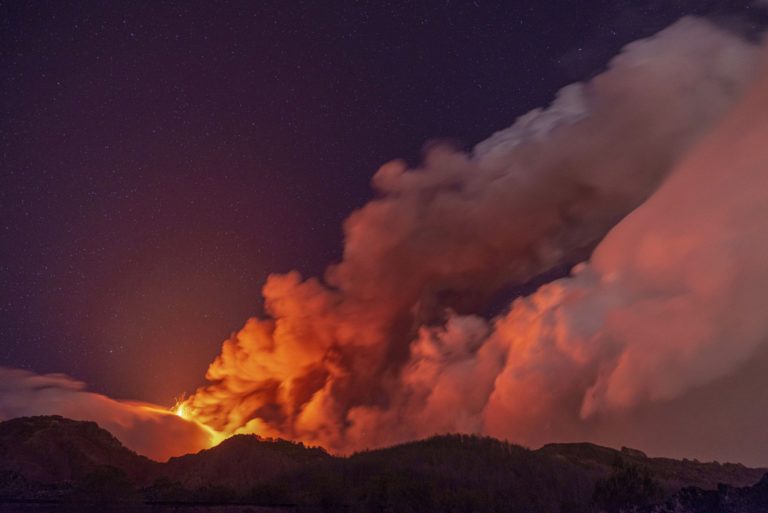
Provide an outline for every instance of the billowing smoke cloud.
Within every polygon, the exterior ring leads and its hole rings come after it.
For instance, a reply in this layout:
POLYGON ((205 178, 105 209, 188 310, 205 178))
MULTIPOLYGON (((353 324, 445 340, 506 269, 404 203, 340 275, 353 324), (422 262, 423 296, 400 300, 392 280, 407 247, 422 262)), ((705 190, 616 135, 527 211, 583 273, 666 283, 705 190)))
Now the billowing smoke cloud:
MULTIPOLYGON (((756 411, 747 449, 741 447, 740 457, 764 464, 768 461, 768 446, 763 445, 766 405, 764 401, 766 353, 764 345, 768 339, 768 232, 764 224, 768 214, 768 70, 739 104, 682 162, 653 196, 616 226, 596 249, 589 263, 577 267, 572 276, 546 285, 529 297, 516 300, 509 312, 489 325, 480 318, 453 316, 443 327, 423 329, 403 374, 406 387, 399 410, 378 411, 366 407, 353 414, 358 429, 390 432, 403 424, 415 430, 415 437, 429 431, 478 430, 533 444, 582 436, 603 437, 614 416, 650 403, 671 401, 741 370, 751 359, 760 358, 763 376, 742 407, 756 411)), ((700 423, 708 423, 727 405, 716 400, 709 404, 698 398, 700 423)), ((742 433, 725 429, 718 444, 731 448, 742 433)), ((661 422, 680 423, 668 411, 661 422)), ((694 426, 685 436, 696 438, 694 426)), ((713 389, 709 394, 727 395, 713 389)))
POLYGON ((753 81, 759 50, 753 45, 702 20, 685 19, 654 37, 630 45, 596 79, 564 88, 550 108, 530 113, 465 154, 445 147, 432 147, 419 170, 394 161, 382 167, 372 180, 380 196, 346 220, 343 261, 329 268, 324 279, 302 280, 297 273, 271 276, 264 288, 266 317, 250 319, 242 330, 227 341, 206 375, 211 382, 184 403, 189 415, 224 433, 254 432, 309 441, 343 452, 446 431, 483 432, 530 444, 597 433, 600 416, 648 402, 669 400, 738 368, 762 340, 765 323, 760 321, 765 256, 760 225, 764 177, 751 159, 765 132, 739 118, 766 106, 756 101, 720 122, 753 81), (580 261, 615 226, 590 263, 580 265, 572 277, 546 285, 530 297, 516 300, 507 313, 490 322, 480 316, 503 294, 556 267, 580 261), (733 135, 734 126, 758 130, 742 142, 733 135), (616 225, 655 191, 677 165, 677 171, 647 203, 616 225))
POLYGON ((97 393, 87 391, 84 384, 61 374, 38 375, 27 371, 0 367, 0 421, 27 415, 61 415, 73 419, 94 421, 117 437, 124 445, 140 454, 162 461, 170 457, 198 451, 210 447, 215 440, 209 430, 192 421, 186 420, 162 407, 142 403, 118 401, 97 393))

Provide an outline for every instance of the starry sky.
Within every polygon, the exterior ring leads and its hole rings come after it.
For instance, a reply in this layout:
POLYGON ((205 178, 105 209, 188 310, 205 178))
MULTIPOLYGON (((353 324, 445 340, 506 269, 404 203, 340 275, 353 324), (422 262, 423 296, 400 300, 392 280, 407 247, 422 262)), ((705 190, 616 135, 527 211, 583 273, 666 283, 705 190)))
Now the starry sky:
POLYGON ((110 395, 164 403, 199 385, 222 340, 260 309, 260 288, 269 273, 295 269, 312 276, 340 257, 343 218, 371 197, 369 178, 382 163, 400 156, 416 164, 425 143, 438 138, 466 148, 512 123, 517 116, 548 103, 560 87, 596 75, 625 43, 654 33, 686 14, 707 15, 721 23, 750 26, 761 15, 748 1, 662 0, 639 2, 599 0, 441 2, 155 2, 0 2, 0 149, 0 366, 67 373, 110 395))

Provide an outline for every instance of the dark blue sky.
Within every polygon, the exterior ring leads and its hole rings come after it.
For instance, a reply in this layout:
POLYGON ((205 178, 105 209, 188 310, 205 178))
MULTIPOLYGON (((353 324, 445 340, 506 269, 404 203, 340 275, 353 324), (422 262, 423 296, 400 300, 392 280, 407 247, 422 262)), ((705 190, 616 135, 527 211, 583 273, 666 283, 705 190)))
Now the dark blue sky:
POLYGON ((162 402, 199 384, 221 341, 259 310, 259 288, 268 273, 296 269, 315 275, 340 255, 342 218, 371 197, 368 181, 379 164, 403 156, 416 163, 424 142, 444 137, 468 148, 530 109, 545 105, 562 85, 594 76, 625 43, 652 34, 685 14, 706 14, 740 29, 749 28, 759 16, 747 1, 660 0, 641 2, 571 0, 499 2, 427 2, 0 2, 0 144, 3 166, 0 187, 0 365, 70 374, 111 395, 162 402))

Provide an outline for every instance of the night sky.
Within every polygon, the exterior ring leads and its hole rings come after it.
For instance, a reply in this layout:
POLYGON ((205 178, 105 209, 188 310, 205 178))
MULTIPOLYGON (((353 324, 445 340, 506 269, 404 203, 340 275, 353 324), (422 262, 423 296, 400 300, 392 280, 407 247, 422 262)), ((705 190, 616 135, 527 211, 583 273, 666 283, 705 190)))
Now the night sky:
POLYGON ((755 15, 748 2, 691 0, 632 2, 579 0, 498 2, 468 2, 80 2, 0 2, 0 144, 3 152, 0 185, 0 365, 46 372, 64 372, 89 383, 90 388, 115 396, 165 403, 199 385, 222 340, 260 309, 260 288, 269 273, 298 269, 305 275, 321 274, 325 265, 339 258, 342 219, 372 196, 369 179, 382 163, 401 156, 416 164, 423 144, 438 137, 468 148, 532 108, 546 105, 561 86, 593 76, 628 42, 652 34, 686 14, 707 14, 726 24, 749 26, 755 15))

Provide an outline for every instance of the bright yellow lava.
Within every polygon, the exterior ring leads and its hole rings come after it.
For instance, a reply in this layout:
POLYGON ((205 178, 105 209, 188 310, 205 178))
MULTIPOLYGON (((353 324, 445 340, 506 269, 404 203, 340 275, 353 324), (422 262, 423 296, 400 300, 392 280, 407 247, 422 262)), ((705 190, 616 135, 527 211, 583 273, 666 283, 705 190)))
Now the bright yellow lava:
POLYGON ((229 435, 215 430, 207 425, 196 420, 190 413, 183 397, 182 396, 170 410, 171 413, 187 421, 195 424, 207 433, 209 437, 209 448, 217 445, 227 438, 229 438, 229 435))
POLYGON ((172 409, 173 413, 178 416, 185 419, 186 420, 190 420, 187 418, 188 414, 186 406, 183 402, 179 401, 172 409))

